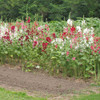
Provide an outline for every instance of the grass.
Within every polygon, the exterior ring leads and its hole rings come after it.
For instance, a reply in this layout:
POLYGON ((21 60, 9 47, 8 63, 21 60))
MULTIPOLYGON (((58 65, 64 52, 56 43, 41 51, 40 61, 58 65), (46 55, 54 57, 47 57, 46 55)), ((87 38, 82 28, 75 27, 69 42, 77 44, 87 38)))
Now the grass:
POLYGON ((47 100, 47 99, 35 97, 29 96, 26 95, 26 93, 18 92, 9 91, 4 89, 5 88, 0 88, 0 100, 47 100))
POLYGON ((75 96, 73 100, 100 100, 100 94, 92 94, 87 96, 85 95, 86 96, 81 96, 77 98, 75 96))

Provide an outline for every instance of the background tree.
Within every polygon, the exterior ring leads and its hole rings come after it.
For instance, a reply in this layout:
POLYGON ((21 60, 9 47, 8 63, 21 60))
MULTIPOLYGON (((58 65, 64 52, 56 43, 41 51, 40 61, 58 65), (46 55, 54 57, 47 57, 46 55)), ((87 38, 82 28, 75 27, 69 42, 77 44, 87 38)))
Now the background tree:
POLYGON ((3 17, 4 21, 6 18, 7 20, 11 19, 15 20, 17 18, 24 18, 24 19, 29 16, 34 19, 36 19, 38 16, 38 19, 42 17, 44 21, 49 20, 47 21, 54 20, 59 20, 68 19, 69 14, 71 11, 71 18, 77 19, 75 18, 80 17, 82 17, 84 15, 86 17, 96 17, 100 18, 100 0, 0 0, 0 17, 3 17))

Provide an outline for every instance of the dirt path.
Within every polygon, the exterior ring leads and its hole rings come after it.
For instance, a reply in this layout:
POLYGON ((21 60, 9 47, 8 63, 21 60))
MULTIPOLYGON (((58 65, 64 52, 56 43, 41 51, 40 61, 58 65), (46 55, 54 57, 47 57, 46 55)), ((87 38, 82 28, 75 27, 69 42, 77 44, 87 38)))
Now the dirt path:
POLYGON ((45 93, 54 94, 64 94, 68 93, 66 94, 73 92, 73 91, 83 89, 88 87, 89 85, 89 83, 87 82, 81 81, 83 80, 68 79, 60 78, 56 78, 52 76, 50 76, 46 74, 42 73, 38 73, 24 72, 17 68, 14 68, 12 69, 7 66, 2 66, 4 67, 0 67, 0 85, 4 84, 5 85, 13 87, 16 87, 28 90, 29 91, 37 91, 45 93))

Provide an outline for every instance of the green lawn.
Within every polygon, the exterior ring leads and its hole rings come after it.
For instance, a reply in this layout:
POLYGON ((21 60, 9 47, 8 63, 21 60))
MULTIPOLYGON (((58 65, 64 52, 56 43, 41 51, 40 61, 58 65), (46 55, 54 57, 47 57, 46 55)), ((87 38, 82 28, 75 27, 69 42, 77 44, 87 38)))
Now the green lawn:
POLYGON ((4 89, 5 88, 0 88, 0 100, 46 100, 48 99, 34 97, 30 96, 27 96, 26 93, 18 92, 9 91, 4 89))
POLYGON ((90 94, 92 95, 84 96, 80 96, 79 98, 75 98, 72 100, 100 100, 100 94, 90 94))

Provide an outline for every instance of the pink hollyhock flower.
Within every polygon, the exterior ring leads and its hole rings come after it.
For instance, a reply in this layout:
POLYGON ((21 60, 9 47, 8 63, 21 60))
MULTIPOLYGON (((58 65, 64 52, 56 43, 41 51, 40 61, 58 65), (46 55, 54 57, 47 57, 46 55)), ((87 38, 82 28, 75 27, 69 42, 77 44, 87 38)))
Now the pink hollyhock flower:
POLYGON ((38 27, 38 30, 42 29, 40 28, 42 27, 38 27))
POLYGON ((48 27, 47 23, 46 25, 45 23, 45 27, 48 27))
POLYGON ((70 48, 72 48, 72 44, 70 44, 70 48))
POLYGON ((69 51, 67 51, 66 53, 67 57, 69 55, 69 51))
POLYGON ((87 36, 86 38, 87 42, 89 39, 87 36))
POLYGON ((95 43, 94 47, 98 46, 96 45, 95 43))
POLYGON ((73 57, 72 60, 75 60, 77 58, 73 57))
POLYGON ((68 31, 68 28, 64 28, 64 30, 67 34, 68 31))
POLYGON ((25 30, 27 27, 28 26, 24 26, 25 30))
POLYGON ((100 50, 99 53, 100 55, 100 50))
POLYGON ((35 26, 38 26, 38 24, 36 20, 34 23, 35 26))
POLYGON ((33 49, 38 43, 37 41, 34 41, 33 45, 33 49))
POLYGON ((59 45, 55 45, 55 48, 59 47, 57 46, 59 45))
POLYGON ((48 31, 51 29, 47 28, 47 32, 48 31))
POLYGON ((94 48, 95 47, 91 46, 91 49, 94 50, 94 48))
POLYGON ((20 28, 24 29, 24 26, 23 26, 20 28))

